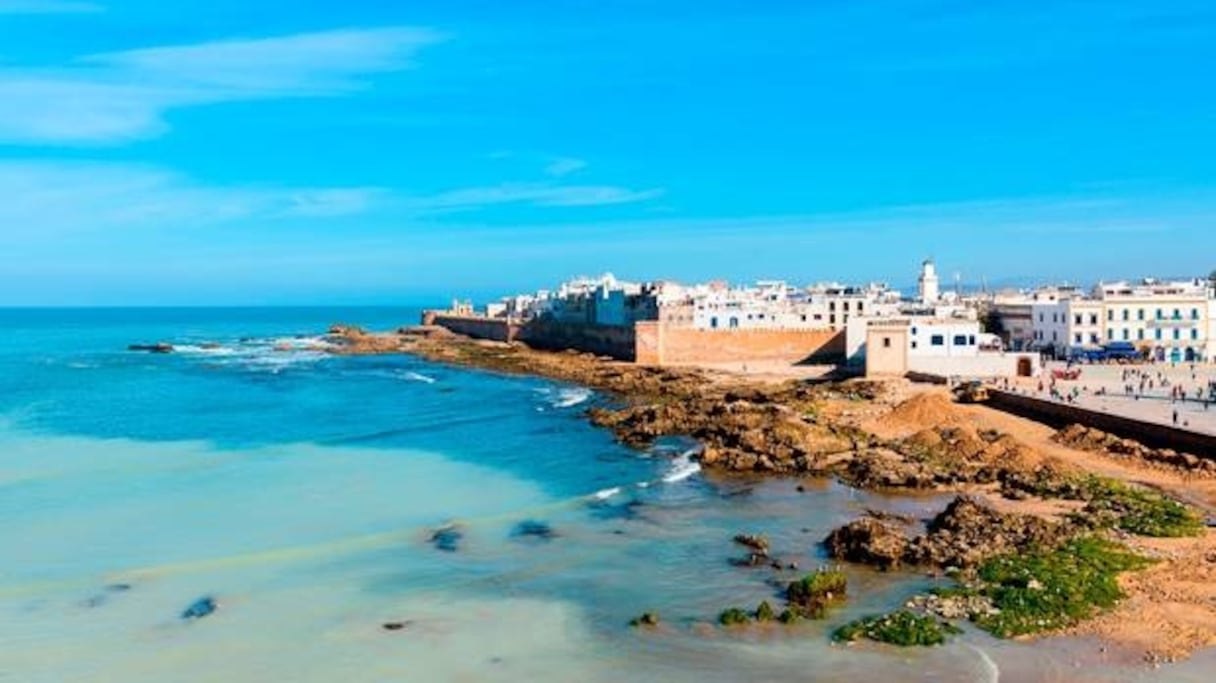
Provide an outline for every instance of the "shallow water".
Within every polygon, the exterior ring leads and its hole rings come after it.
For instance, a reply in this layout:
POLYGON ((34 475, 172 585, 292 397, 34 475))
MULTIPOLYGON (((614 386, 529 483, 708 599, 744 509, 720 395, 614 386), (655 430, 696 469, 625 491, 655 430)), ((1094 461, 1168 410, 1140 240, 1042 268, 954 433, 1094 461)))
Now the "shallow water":
POLYGON ((706 625, 726 606, 753 607, 798 572, 732 566, 743 551, 729 540, 740 531, 766 533, 779 557, 807 569, 824 561, 816 541, 866 507, 886 507, 928 517, 944 504, 941 498, 886 499, 828 482, 811 482, 804 494, 790 481, 714 480, 683 457, 687 444, 672 441, 643 454, 620 446, 585 422, 581 411, 602 399, 578 387, 438 366, 407 357, 331 358, 314 350, 314 335, 336 320, 386 328, 414 321, 412 310, 1 311, 6 334, 0 352, 0 680, 27 681, 398 681, 846 680, 977 681, 1055 681, 1206 680, 1216 656, 1152 672, 1127 653, 1105 653, 1093 642, 1001 643, 973 631, 947 647, 918 651, 829 645, 830 629, 862 613, 889 608, 932 583, 928 578, 849 568, 852 602, 823 623, 731 634, 706 625), (126 352, 127 343, 190 343, 181 354, 157 355, 126 352), (205 618, 184 622, 180 613, 202 596, 214 596, 220 609, 205 618), (450 522, 461 531, 455 553, 431 544, 430 532, 450 522), (629 618, 656 609, 665 625, 652 633, 629 629, 629 618), (553 538, 519 537, 516 526, 530 520, 549 525, 553 538))

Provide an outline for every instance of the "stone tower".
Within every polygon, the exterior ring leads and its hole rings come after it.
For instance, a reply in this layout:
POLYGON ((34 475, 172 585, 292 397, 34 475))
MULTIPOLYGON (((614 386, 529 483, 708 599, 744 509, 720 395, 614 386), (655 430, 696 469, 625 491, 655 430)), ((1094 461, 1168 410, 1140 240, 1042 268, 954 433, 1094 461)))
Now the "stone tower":
POLYGON ((938 302, 940 294, 940 284, 933 260, 929 259, 922 262, 922 267, 921 274, 919 278, 919 297, 921 302, 925 304, 933 304, 938 302))

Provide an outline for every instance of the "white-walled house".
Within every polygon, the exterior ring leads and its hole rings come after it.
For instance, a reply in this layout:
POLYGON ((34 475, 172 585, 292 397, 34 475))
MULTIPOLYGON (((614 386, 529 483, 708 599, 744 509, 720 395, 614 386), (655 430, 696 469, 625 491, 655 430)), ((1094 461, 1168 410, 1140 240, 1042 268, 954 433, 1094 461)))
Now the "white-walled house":
POLYGON ((850 323, 848 347, 858 349, 848 360, 853 364, 864 364, 867 376, 901 376, 913 373, 943 377, 990 377, 1033 376, 1041 370, 1035 354, 1004 352, 998 336, 981 332, 978 321, 958 318, 908 317, 889 318, 874 318, 850 323))

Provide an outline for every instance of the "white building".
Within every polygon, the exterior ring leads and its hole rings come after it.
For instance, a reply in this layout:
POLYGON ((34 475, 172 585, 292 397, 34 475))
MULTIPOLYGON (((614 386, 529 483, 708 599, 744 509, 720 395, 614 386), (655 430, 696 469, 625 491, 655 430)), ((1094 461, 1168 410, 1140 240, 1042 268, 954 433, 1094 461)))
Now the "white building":
POLYGON ((1161 361, 1188 362, 1216 359, 1216 325, 1212 322, 1216 309, 1209 284, 1203 280, 1165 282, 1148 279, 1138 282, 1102 283, 1095 287, 1088 298, 1075 292, 1054 302, 1037 303, 1032 307, 1033 349, 1051 352, 1058 357, 1064 357, 1079 349, 1091 349, 1115 342, 1131 343, 1154 359, 1161 361))
POLYGON ((688 294, 693 311, 693 327, 700 329, 824 329, 828 328, 826 307, 811 301, 805 294, 781 281, 760 281, 755 286, 733 288, 719 282, 691 290, 688 294))
POLYGON ((915 373, 951 378, 970 378, 1005 377, 1018 375, 1031 376, 1040 370, 1033 354, 1004 353, 997 335, 981 333, 978 321, 956 318, 910 317, 858 319, 850 322, 848 346, 858 350, 849 359, 852 364, 865 366, 867 376, 902 376, 915 373))
POLYGON ((1209 318, 1212 296, 1209 283, 1205 280, 1162 282, 1150 278, 1136 283, 1121 282, 1100 284, 1095 290, 1095 296, 1103 302, 1104 338, 1107 343, 1115 341, 1132 342, 1148 351, 1151 357, 1161 361, 1189 362, 1212 359, 1209 348, 1209 318))
POLYGON ((972 357, 978 355, 982 348, 986 350, 1000 350, 1001 342, 996 336, 982 333, 979 322, 975 318, 955 317, 938 317, 930 315, 902 315, 886 317, 858 317, 850 320, 846 332, 846 358, 850 364, 857 365, 864 363, 867 351, 866 345, 870 327, 877 325, 888 325, 906 328, 907 357, 911 359, 932 357, 939 358, 972 357))

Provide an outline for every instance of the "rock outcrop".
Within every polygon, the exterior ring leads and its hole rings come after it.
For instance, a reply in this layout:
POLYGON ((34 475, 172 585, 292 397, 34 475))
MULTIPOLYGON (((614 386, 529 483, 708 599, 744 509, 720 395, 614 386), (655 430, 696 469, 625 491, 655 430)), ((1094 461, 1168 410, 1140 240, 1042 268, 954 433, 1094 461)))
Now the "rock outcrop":
POLYGON ((832 531, 823 543, 833 558, 889 569, 903 564, 931 566, 941 568, 971 568, 994 556, 1030 547, 1051 547, 1065 541, 1076 532, 1071 526, 1028 515, 1002 513, 974 498, 959 495, 927 525, 926 533, 909 539, 904 532, 892 524, 872 517, 862 518, 832 531))
POLYGON ((1193 475, 1216 476, 1216 460, 1206 459, 1187 453, 1183 453, 1170 449, 1154 449, 1134 440, 1121 438, 1097 429, 1078 424, 1074 424, 1053 434, 1053 440, 1071 448, 1139 461, 1145 464, 1181 470, 1193 475))

